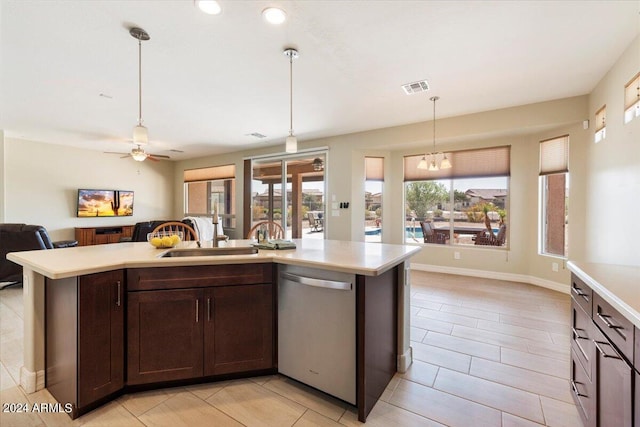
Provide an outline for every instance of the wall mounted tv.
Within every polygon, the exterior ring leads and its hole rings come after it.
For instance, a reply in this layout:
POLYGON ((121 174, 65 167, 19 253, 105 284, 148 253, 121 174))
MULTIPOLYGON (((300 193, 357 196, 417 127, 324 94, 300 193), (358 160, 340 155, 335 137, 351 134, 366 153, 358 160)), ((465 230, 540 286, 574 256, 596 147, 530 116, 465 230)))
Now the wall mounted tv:
POLYGON ((77 217, 102 217, 129 216, 133 216, 133 205, 134 191, 110 190, 78 189, 77 217))

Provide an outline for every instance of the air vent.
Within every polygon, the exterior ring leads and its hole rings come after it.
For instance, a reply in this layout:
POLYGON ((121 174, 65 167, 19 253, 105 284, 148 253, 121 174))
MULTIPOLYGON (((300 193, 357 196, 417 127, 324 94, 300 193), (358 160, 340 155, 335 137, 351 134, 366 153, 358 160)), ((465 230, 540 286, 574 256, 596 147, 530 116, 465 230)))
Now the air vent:
POLYGON ((246 136, 250 136, 261 139, 264 138, 266 138, 266 135, 256 132, 252 132, 254 133, 246 134, 246 136))
POLYGON ((176 149, 172 149, 168 150, 168 151, 176 153, 184 153, 184 151, 176 149))
POLYGON ((423 81, 419 81, 411 83, 406 84, 402 86, 403 89, 406 94, 409 95, 422 92, 427 91, 429 90, 429 86, 426 80, 421 80, 423 81))

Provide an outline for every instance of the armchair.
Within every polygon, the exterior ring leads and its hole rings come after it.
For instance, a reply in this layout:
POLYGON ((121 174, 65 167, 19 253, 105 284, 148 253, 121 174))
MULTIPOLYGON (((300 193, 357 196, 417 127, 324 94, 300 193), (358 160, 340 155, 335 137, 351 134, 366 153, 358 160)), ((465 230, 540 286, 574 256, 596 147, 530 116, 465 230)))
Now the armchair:
POLYGON ((38 225, 16 224, 0 224, 0 282, 22 282, 22 267, 6 259, 6 253, 31 250, 41 250, 77 246, 78 242, 74 240, 60 241, 52 242, 48 233, 44 227, 38 225))

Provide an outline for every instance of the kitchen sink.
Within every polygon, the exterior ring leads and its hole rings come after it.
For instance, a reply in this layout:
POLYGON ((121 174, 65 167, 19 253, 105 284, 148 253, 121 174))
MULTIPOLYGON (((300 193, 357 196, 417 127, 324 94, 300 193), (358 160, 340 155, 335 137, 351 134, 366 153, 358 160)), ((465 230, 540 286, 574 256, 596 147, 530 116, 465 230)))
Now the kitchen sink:
POLYGON ((241 255, 255 254, 258 253, 258 248, 252 247, 214 247, 210 248, 195 248, 173 249, 167 251, 159 257, 182 257, 205 256, 241 255))

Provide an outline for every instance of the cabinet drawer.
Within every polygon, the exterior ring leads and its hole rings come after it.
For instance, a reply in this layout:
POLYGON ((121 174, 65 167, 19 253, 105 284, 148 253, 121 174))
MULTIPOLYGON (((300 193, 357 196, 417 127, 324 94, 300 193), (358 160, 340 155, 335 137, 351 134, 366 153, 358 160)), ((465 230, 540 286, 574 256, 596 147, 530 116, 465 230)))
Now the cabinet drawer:
POLYGON ((164 290, 175 289, 198 288, 217 286, 272 283, 272 264, 268 263, 254 264, 229 264, 198 266, 130 269, 127 270, 127 283, 129 291, 164 290))
POLYGON ((571 276, 571 294, 587 314, 591 316, 592 310, 592 305, 593 293, 592 289, 588 286, 578 277, 572 273, 571 276))
POLYGON ((593 305, 593 320, 612 342, 628 361, 633 361, 634 339, 634 327, 632 323, 625 318, 599 295, 594 292, 593 305))
POLYGON ((571 355, 571 361, 570 384, 572 395, 577 407, 585 427, 596 427, 596 422, 595 416, 596 410, 596 393, 595 386, 576 357, 576 353, 572 348, 571 355))
POLYGON ((571 313, 572 311, 572 338, 571 345, 572 349, 575 353, 575 357, 580 361, 590 379, 592 379, 592 364, 595 357, 595 346, 593 342, 593 330, 594 326, 591 317, 584 312, 577 301, 572 298, 571 313))

